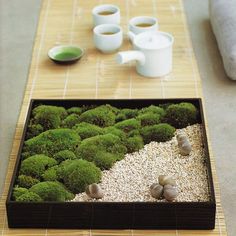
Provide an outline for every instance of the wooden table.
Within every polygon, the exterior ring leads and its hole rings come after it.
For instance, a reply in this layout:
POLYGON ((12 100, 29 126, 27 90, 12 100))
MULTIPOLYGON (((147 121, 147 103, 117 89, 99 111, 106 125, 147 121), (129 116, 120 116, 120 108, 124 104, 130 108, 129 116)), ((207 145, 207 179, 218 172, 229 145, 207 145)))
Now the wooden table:
MULTIPOLYGON (((202 97, 202 91, 201 82, 196 61, 190 39, 185 17, 183 5, 181 0, 110 0, 106 2, 118 5, 121 10, 121 25, 126 33, 128 20, 133 16, 142 15, 150 15, 159 18, 160 30, 172 33, 175 38, 173 55, 174 59, 173 71, 170 75, 157 79, 147 79, 136 74, 133 64, 123 65, 117 65, 115 61, 115 55, 104 55, 98 52, 94 47, 92 35, 92 22, 91 11, 94 6, 104 2, 101 0, 43 0, 42 6, 32 58, 28 81, 20 115, 18 122, 11 154, 4 192, 0 204, 0 234, 5 235, 25 236, 42 235, 84 235, 129 235, 192 236, 200 235, 205 236, 227 236, 224 217, 220 202, 220 196, 211 144, 210 149, 217 203, 216 229, 212 231, 160 230, 147 231, 139 230, 58 230, 32 229, 8 229, 5 207, 5 201, 15 162, 21 138, 28 105, 31 98, 189 98, 195 98, 202 97), (86 53, 79 63, 69 66, 59 66, 50 61, 47 57, 48 50, 56 44, 76 44, 85 49, 86 53)), ((131 49, 131 46, 126 37, 121 50, 131 49)))

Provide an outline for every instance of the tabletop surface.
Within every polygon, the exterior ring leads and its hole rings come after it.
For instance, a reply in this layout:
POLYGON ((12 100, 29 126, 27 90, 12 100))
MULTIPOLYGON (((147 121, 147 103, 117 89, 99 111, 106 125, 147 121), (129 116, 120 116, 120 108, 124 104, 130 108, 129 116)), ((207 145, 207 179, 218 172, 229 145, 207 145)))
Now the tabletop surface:
MULTIPOLYGON (((185 236, 194 236, 198 235, 207 236, 227 236, 224 217, 220 202, 219 186, 216 175, 214 160, 210 143, 209 145, 217 204, 216 230, 150 230, 146 231, 142 230, 65 230, 43 229, 8 229, 5 207, 5 202, 22 134, 27 111, 30 99, 37 98, 77 99, 82 98, 152 98, 203 98, 200 77, 186 22, 182 0, 113 0, 105 1, 120 7, 121 11, 121 25, 125 34, 128 30, 128 22, 131 17, 142 15, 147 15, 157 17, 159 22, 159 29, 170 33, 174 36, 173 57, 173 72, 164 77, 152 79, 143 77, 137 74, 134 63, 118 65, 115 60, 115 54, 103 54, 97 51, 93 43, 93 25, 91 11, 94 6, 105 3, 101 0, 43 0, 42 7, 32 57, 27 84, 13 144, 4 191, 0 203, 0 234, 5 235, 29 235, 64 235, 120 235, 185 236), (78 63, 68 66, 59 66, 48 60, 47 53, 50 48, 61 44, 75 44, 85 49, 85 54, 78 63)), ((120 50, 128 50, 133 48, 125 35, 123 44, 120 50)))

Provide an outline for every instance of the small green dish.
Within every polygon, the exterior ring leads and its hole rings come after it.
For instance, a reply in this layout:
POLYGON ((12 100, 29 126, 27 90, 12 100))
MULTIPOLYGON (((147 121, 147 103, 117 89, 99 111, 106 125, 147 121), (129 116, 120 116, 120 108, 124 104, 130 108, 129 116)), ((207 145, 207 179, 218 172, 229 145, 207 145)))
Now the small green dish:
POLYGON ((80 59, 83 56, 84 52, 82 49, 76 46, 66 45, 62 45, 60 46, 56 46, 50 49, 48 53, 49 58, 56 63, 61 64, 70 64, 74 63, 80 59))

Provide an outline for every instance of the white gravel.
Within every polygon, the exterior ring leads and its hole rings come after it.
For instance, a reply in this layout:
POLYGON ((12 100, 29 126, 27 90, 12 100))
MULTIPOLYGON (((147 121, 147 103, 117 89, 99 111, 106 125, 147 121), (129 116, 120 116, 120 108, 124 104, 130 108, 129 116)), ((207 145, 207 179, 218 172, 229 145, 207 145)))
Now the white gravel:
POLYGON ((192 146, 192 150, 189 156, 180 156, 176 138, 175 136, 169 142, 152 142, 146 145, 138 152, 126 154, 124 159, 118 162, 108 171, 103 171, 101 182, 99 184, 104 193, 104 198, 97 200, 88 198, 86 194, 84 193, 77 194, 73 201, 92 201, 115 202, 129 202, 166 201, 164 200, 157 200, 151 197, 149 188, 154 183, 158 183, 158 175, 168 175, 174 177, 176 181, 179 194, 176 201, 180 202, 199 201, 209 201, 209 193, 207 175, 207 169, 205 163, 205 153, 202 140, 202 127, 199 123, 182 129, 177 130, 176 133, 183 132, 187 135, 192 146))

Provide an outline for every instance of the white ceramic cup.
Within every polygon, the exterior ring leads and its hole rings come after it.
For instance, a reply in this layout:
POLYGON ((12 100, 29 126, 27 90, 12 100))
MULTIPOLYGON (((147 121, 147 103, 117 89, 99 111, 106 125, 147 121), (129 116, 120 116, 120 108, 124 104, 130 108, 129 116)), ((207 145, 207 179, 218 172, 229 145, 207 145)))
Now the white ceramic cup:
POLYGON ((157 18, 148 16, 139 16, 132 18, 129 22, 129 31, 130 31, 135 34, 138 34, 147 31, 157 31, 159 27, 157 18))
POLYGON ((94 36, 94 42, 97 49, 104 53, 112 53, 119 49, 122 44, 123 40, 123 34, 122 29, 119 25, 111 24, 104 24, 96 26, 93 30, 94 36))
POLYGON ((115 5, 107 4, 103 4, 105 5, 100 5, 93 8, 92 12, 94 25, 95 26, 102 24, 120 24, 120 8, 115 5), (110 13, 112 14, 109 14, 110 13))

